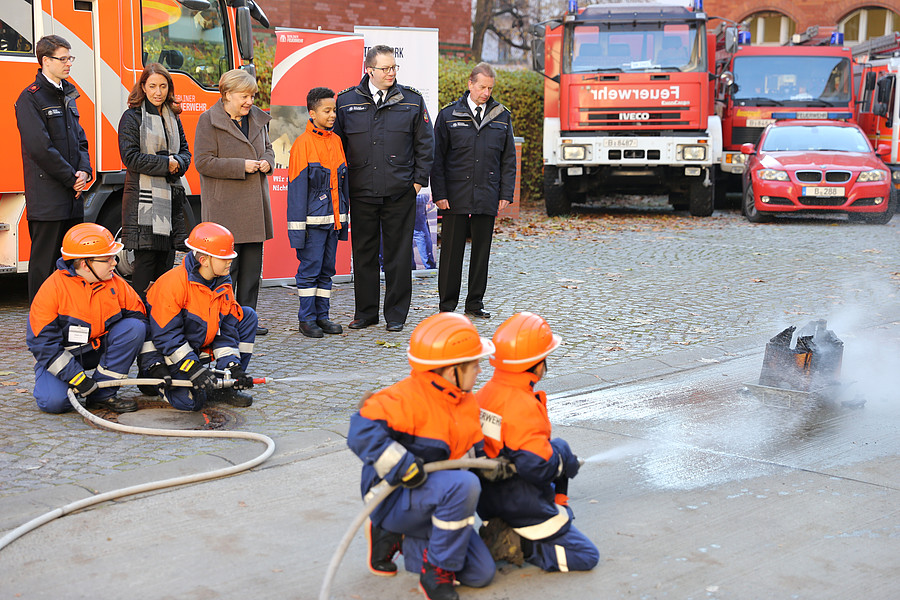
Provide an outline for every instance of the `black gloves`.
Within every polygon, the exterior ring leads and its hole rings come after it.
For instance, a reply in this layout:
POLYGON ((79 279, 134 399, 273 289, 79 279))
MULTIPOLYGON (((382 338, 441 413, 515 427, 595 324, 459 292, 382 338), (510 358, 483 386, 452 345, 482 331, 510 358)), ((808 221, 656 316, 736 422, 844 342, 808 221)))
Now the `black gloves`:
POLYGON ((424 463, 421 458, 415 458, 415 460, 408 468, 406 472, 401 478, 401 485, 409 489, 415 488, 423 484, 427 478, 427 474, 424 468, 424 463))
POLYGON ((494 459, 498 464, 495 468, 488 470, 484 469, 480 470, 481 475, 484 480, 492 482, 502 481, 513 477, 516 473, 514 464, 510 462, 508 458, 504 457, 499 457, 494 459))
POLYGON ((95 380, 90 377, 83 371, 81 371, 68 382, 69 386, 75 389, 76 393, 83 398, 87 398, 92 393, 98 389, 98 386, 95 380))
POLYGON ((182 362, 178 370, 185 374, 192 383, 195 389, 209 391, 214 390, 217 382, 215 375, 206 368, 197 360, 186 358, 182 362))
POLYGON ((238 363, 232 363, 226 367, 230 372, 231 376, 235 381, 233 387, 238 390, 245 389, 249 389, 253 387, 253 379, 245 373, 238 363))
POLYGON ((168 367, 163 363, 158 363, 148 368, 146 375, 150 378, 163 380, 161 384, 157 384, 161 392, 172 385, 172 379, 168 367))

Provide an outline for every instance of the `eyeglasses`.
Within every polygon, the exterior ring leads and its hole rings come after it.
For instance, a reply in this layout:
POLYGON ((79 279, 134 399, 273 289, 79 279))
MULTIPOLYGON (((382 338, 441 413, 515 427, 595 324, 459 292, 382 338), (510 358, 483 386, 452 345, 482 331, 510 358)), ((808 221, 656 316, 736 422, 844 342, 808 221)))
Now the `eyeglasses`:
POLYGON ((375 70, 380 70, 385 74, 399 71, 400 67, 399 65, 392 65, 394 66, 380 67, 369 67, 375 70))
POLYGON ((50 58, 58 61, 62 63, 74 63, 76 59, 76 57, 71 55, 62 57, 51 56, 47 56, 47 58, 50 58))
POLYGON ((117 259, 115 256, 111 256, 105 259, 94 258, 90 259, 92 263, 98 263, 109 264, 110 262, 117 261, 117 259))

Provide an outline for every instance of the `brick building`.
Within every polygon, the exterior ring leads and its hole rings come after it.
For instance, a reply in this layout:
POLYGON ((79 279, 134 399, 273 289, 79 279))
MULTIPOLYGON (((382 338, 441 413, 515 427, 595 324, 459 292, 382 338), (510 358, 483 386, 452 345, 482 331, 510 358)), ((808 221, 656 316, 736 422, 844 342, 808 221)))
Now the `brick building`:
POLYGON ((456 53, 469 50, 471 45, 471 0, 405 0, 401 2, 387 2, 372 0, 351 0, 347 1, 319 0, 260 0, 273 27, 283 27, 337 31, 353 31, 354 26, 388 26, 434 28, 439 28, 439 46, 442 53, 456 53))
POLYGON ((824 2, 820 0, 780 0, 776 2, 769 0, 704 0, 704 11, 709 15, 721 16, 735 21, 748 23, 752 44, 782 44, 787 42, 794 33, 804 32, 810 25, 835 26, 845 35, 845 43, 849 45, 900 30, 900 0, 885 2, 858 0, 846 0, 839 2, 824 2))

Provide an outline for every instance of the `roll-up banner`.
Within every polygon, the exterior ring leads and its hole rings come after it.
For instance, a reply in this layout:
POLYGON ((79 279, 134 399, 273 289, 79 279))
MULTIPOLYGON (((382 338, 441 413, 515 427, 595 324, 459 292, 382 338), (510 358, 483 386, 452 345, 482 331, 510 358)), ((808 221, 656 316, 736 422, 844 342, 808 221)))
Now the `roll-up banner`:
MULTIPOLYGON (((352 33, 276 28, 276 53, 272 76, 270 137, 275 151, 276 165, 270 180, 270 198, 275 236, 264 243, 263 281, 270 285, 293 282, 299 263, 288 240, 286 215, 287 203, 288 169, 290 149, 297 137, 305 130, 308 117, 306 98, 308 91, 315 87, 328 87, 338 92, 359 82, 363 72, 364 41, 360 34, 352 33)), ((351 271, 351 253, 349 241, 338 242, 336 265, 337 280, 347 280, 351 271)))

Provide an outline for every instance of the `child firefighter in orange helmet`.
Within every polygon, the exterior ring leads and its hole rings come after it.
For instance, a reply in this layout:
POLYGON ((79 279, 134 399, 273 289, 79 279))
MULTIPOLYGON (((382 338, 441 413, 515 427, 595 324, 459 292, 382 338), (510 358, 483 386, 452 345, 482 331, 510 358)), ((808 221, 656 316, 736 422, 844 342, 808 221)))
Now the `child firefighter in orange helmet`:
POLYGON ((566 441, 560 438, 552 438, 544 391, 535 392, 533 387, 547 372, 546 357, 560 345, 562 339, 553 333, 544 319, 533 313, 524 312, 513 315, 499 326, 493 337, 495 352, 490 362, 495 368, 492 378, 476 395, 480 407, 486 454, 490 458, 507 459, 515 465, 516 474, 504 480, 484 482, 477 513, 487 523, 480 532, 495 557, 522 565, 523 559, 547 571, 591 570, 598 562, 599 554, 595 545, 571 524, 574 517, 566 495, 567 482, 579 471, 579 462, 566 441))
POLYGON ((347 444, 363 462, 361 488, 363 496, 382 481, 401 486, 372 512, 368 532, 370 570, 377 575, 396 575, 397 567, 391 560, 401 547, 406 570, 420 574, 420 588, 429 600, 458 600, 454 581, 473 587, 487 586, 496 571, 493 559, 472 525, 481 485, 477 474, 463 470, 444 470, 426 474, 424 463, 484 455, 478 405, 471 391, 480 370, 479 360, 493 352, 492 341, 480 337, 474 325, 463 315, 441 312, 422 321, 412 333, 407 355, 413 370, 409 377, 365 399, 359 412, 351 418, 347 444))

